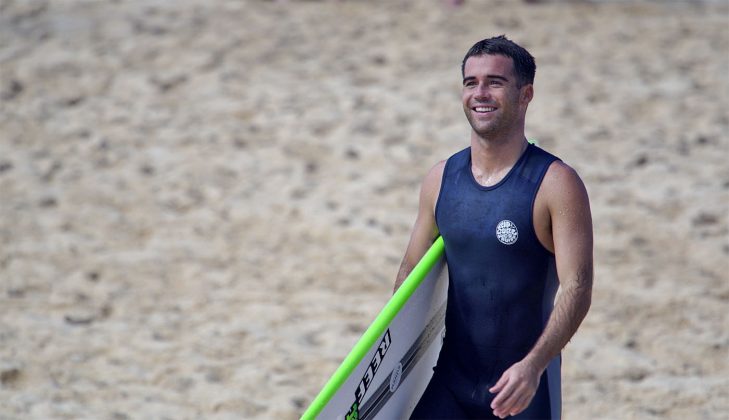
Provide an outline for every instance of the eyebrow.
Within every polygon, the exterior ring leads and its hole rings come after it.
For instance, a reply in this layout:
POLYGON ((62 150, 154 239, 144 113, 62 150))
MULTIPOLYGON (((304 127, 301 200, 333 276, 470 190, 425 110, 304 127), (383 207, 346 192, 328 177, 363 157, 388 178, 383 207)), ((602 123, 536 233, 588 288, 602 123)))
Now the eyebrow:
MULTIPOLYGON (((505 77, 500 75, 487 75, 486 78, 489 79, 494 79, 501 80, 505 82, 509 81, 510 80, 505 77)), ((468 76, 463 79, 463 80, 464 85, 467 81, 475 80, 477 78, 474 76, 468 76)))

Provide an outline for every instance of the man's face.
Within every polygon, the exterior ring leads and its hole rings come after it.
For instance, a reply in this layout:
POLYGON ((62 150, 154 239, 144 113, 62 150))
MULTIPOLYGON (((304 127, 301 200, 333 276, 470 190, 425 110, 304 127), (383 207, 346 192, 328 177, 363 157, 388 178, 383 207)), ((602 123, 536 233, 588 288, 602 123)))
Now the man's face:
POLYGON ((521 88, 517 88, 517 81, 513 69, 513 59, 500 55, 482 55, 469 57, 465 63, 462 96, 463 107, 467 118, 475 133, 484 138, 493 138, 501 134, 507 135, 523 121, 527 106, 532 96, 533 91, 531 85, 526 85, 521 88))

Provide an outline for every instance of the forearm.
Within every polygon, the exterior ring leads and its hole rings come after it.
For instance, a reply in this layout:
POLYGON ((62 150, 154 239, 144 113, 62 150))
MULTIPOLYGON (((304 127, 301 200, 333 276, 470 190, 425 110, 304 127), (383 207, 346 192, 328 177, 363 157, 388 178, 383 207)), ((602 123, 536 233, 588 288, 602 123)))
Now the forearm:
POLYGON ((580 271, 574 275, 574 280, 563 285, 545 329, 535 345, 525 359, 531 361, 540 372, 544 370, 552 359, 558 355, 575 333, 588 312, 591 303, 592 285, 592 267, 580 271))
POLYGON ((393 291, 393 294, 399 288, 432 244, 439 233, 431 216, 417 219, 409 244, 402 262, 398 271, 393 291), (425 224, 423 221, 425 218, 425 224))
POLYGON ((404 258, 400 266, 393 289, 393 293, 397 291, 412 270, 413 266, 407 262, 407 258, 404 258))

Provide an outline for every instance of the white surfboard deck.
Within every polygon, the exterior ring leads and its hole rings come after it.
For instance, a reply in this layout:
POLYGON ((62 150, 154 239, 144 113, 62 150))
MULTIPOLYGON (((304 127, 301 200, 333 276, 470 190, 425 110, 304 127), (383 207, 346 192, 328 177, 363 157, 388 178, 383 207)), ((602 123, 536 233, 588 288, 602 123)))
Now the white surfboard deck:
POLYGON ((328 383, 301 419, 342 419, 346 420, 399 419, 408 418, 418 402, 432 376, 442 344, 445 331, 445 316, 448 281, 447 268, 443 254, 443 240, 439 238, 423 260, 431 259, 420 263, 429 266, 419 274, 415 272, 402 284, 403 289, 408 282, 419 283, 409 297, 394 295, 360 341, 369 340, 367 352, 357 360, 347 357, 330 382, 345 370, 345 375, 339 375, 340 385, 328 383), (388 307, 393 304, 402 305, 398 310, 387 313, 388 307), (368 334, 373 327, 381 329, 377 335, 368 334), (399 299, 403 302, 392 302, 399 299))

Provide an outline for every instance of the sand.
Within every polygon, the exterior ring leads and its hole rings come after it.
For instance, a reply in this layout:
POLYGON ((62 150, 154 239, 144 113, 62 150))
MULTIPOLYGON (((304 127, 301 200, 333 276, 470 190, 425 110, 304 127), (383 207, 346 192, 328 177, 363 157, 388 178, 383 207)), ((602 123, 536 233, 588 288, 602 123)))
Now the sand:
POLYGON ((468 145, 468 128, 460 106, 460 60, 467 49, 480 38, 504 33, 529 49, 537 59, 536 96, 527 116, 527 135, 577 169, 590 192, 594 219, 596 272, 593 305, 581 329, 564 350, 563 403, 565 419, 725 418, 729 412, 729 34, 729 5, 725 2, 566 2, 468 1, 458 9, 439 1, 181 1, 1 0, 0 5, 0 419, 297 419, 387 299, 414 220, 420 181, 431 165, 468 145))

